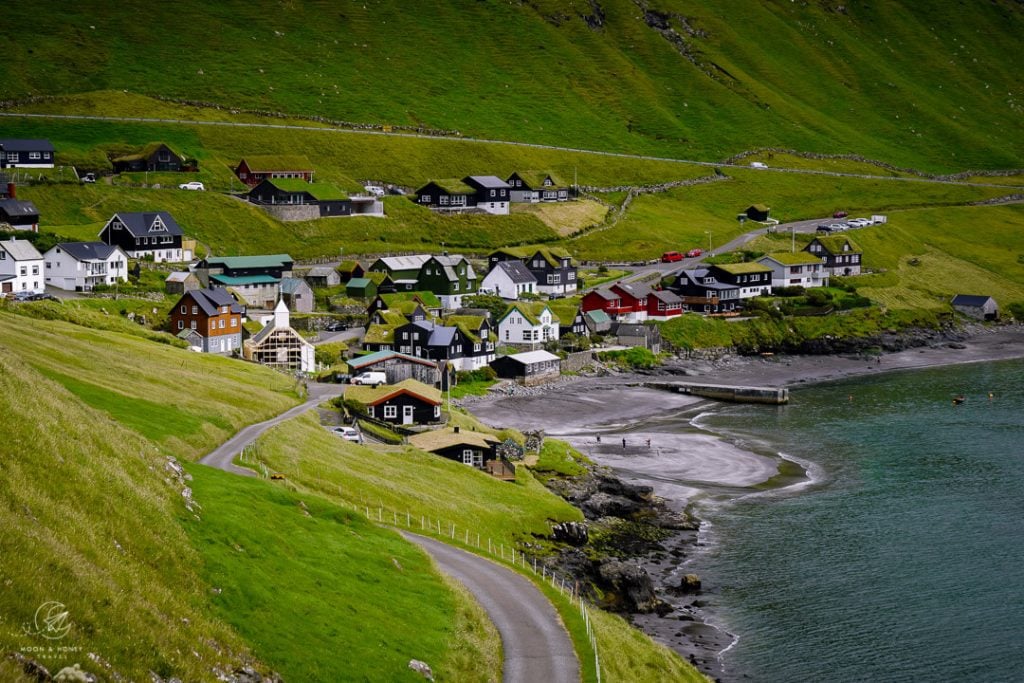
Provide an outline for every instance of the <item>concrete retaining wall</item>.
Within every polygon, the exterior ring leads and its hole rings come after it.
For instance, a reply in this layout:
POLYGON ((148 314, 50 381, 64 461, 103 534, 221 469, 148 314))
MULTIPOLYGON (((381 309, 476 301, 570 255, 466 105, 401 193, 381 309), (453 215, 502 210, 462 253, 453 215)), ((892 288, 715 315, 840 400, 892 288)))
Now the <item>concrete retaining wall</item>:
POLYGON ((573 372, 577 372, 594 362, 594 354, 590 351, 582 351, 569 354, 561 363, 561 367, 563 371, 573 372))
POLYGON ((315 220, 320 218, 320 211, 318 205, 262 205, 259 207, 272 216, 282 221, 308 221, 315 220))
POLYGON ((685 382, 646 382, 641 385, 646 387, 660 389, 698 396, 722 401, 746 403, 783 404, 788 403, 789 393, 787 388, 738 386, 693 383, 685 382))

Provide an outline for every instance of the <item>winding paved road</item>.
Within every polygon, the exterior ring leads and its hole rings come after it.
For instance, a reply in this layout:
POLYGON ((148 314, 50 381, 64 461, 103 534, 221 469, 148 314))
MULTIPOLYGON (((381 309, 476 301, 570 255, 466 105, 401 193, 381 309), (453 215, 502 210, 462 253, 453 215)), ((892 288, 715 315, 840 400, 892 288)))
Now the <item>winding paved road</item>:
POLYGON ((252 470, 234 465, 233 460, 245 447, 254 441, 268 429, 278 424, 310 410, 326 400, 342 394, 344 390, 344 385, 311 384, 309 388, 309 397, 307 401, 265 421, 244 427, 230 439, 202 458, 199 463, 244 476, 256 476, 252 470))
POLYGON ((443 571, 462 582, 482 605, 500 633, 504 657, 503 682, 510 683, 577 683, 580 678, 578 661, 571 641, 551 603, 530 581, 506 568, 488 560, 429 538, 406 532, 400 532, 407 540, 424 548, 434 559, 443 571))

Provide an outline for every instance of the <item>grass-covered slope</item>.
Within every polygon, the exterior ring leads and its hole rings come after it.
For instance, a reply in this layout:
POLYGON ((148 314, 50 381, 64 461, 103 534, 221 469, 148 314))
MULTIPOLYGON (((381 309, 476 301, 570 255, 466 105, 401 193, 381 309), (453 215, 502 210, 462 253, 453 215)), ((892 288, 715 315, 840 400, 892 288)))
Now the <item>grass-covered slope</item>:
POLYGON ((1023 96, 1014 61, 1024 29, 1024 11, 1011 0, 962 5, 933 0, 874 3, 645 0, 540 1, 523 4, 453 0, 420 8, 399 1, 278 3, 270 7, 241 2, 152 4, 138 0, 117 5, 91 0, 70 5, 16 0, 4 9, 9 35, 33 36, 8 50, 0 71, 8 98, 113 89, 354 121, 454 129, 464 134, 618 150, 720 158, 743 149, 771 145, 821 152, 856 152, 903 164, 941 169, 1018 166, 1024 149, 1023 96))

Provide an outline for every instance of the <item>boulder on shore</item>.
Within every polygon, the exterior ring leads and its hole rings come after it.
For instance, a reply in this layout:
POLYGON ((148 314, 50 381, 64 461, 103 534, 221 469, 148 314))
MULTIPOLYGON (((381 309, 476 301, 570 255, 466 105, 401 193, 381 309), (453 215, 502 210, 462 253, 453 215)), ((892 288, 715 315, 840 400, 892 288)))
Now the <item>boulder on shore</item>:
POLYGON ((599 576, 616 598, 616 607, 629 612, 642 613, 649 613, 659 611, 662 601, 656 597, 651 577, 643 567, 636 564, 631 564, 617 560, 612 560, 602 564, 599 568, 599 576))

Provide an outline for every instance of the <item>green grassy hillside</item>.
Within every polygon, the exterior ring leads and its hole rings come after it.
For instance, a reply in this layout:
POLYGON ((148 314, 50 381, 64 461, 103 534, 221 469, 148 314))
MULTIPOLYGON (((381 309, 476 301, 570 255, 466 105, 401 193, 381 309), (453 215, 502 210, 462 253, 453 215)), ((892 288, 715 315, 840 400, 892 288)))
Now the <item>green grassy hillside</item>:
POLYGON ((4 10, 10 35, 32 35, 6 52, 0 73, 8 98, 112 89, 353 121, 451 129, 469 135, 714 159, 753 147, 776 146, 822 152, 853 152, 926 169, 1018 166, 1024 149, 1023 92, 1015 68, 1024 14, 1018 2, 1002 0, 965 6, 930 0, 859 4, 684 0, 500 3, 454 0, 414 9, 403 1, 281 3, 263 6, 240 2, 151 4, 137 0, 113 6, 99 0, 83 0, 72 5, 14 0, 4 10))

